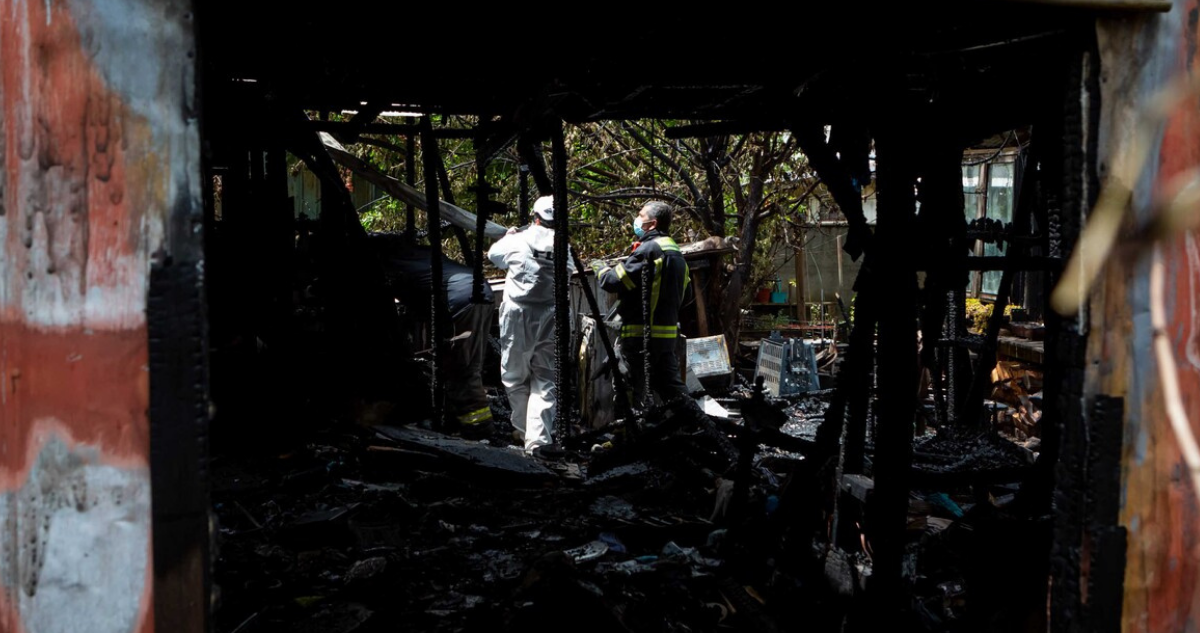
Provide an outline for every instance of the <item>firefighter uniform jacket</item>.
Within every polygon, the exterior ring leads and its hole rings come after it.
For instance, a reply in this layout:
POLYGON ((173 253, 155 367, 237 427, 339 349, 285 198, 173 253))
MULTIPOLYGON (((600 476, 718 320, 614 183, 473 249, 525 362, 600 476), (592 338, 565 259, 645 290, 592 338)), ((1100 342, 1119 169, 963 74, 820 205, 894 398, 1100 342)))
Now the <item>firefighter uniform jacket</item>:
POLYGON ((689 268, 674 240, 657 231, 650 231, 645 234, 641 243, 627 259, 613 267, 603 267, 598 274, 600 288, 617 293, 620 300, 618 312, 622 323, 621 338, 642 338, 644 334, 643 278, 647 278, 651 283, 648 299, 652 339, 674 339, 678 336, 680 309, 689 293, 690 273, 689 268))

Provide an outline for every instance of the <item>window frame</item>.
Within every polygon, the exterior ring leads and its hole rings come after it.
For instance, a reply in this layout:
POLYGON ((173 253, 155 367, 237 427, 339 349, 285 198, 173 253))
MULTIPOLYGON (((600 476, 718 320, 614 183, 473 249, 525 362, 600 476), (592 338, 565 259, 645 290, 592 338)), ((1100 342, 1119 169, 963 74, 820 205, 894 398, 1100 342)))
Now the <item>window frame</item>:
MULTIPOLYGON (((1015 212, 1016 194, 1018 187, 1017 159, 1021 150, 1017 148, 1010 148, 996 154, 995 150, 981 150, 964 152, 962 163, 962 173, 964 204, 964 217, 968 223, 976 219, 988 217, 989 192, 993 166, 1002 164, 1011 166, 1011 176, 1010 195, 1012 202, 1012 211, 1015 212), (967 171, 968 167, 979 167, 978 179, 972 190, 968 190, 967 179, 967 171)), ((966 288, 966 296, 984 301, 994 301, 996 297, 995 293, 984 293, 983 288, 983 271, 971 271, 969 281, 966 288)), ((986 245, 980 240, 974 240, 971 246, 970 257, 983 257, 986 245)), ((1006 254, 1007 246, 1000 254, 1006 254)))

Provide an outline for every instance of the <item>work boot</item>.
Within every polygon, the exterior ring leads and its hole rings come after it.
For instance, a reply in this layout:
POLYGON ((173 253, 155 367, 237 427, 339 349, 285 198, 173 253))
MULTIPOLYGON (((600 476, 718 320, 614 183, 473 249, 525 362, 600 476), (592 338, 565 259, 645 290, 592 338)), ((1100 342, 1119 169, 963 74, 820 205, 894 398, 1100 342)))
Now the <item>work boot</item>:
POLYGON ((544 445, 535 447, 531 452, 532 457, 541 461, 552 462, 561 461, 566 455, 566 451, 557 443, 544 445))

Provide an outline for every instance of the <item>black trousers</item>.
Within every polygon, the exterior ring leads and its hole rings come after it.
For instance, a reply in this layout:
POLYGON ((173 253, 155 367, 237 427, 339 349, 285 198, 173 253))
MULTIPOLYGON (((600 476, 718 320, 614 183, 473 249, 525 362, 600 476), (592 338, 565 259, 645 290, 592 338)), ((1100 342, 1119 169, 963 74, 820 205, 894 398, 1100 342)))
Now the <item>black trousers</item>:
POLYGON ((490 405, 483 383, 483 365, 494 309, 494 304, 472 304, 453 323, 455 336, 470 331, 470 337, 452 342, 446 362, 446 413, 455 418, 463 425, 475 425, 491 421, 490 405))
MULTIPOLYGON (((680 396, 690 395, 682 377, 677 349, 678 339, 650 339, 650 389, 664 404, 680 396)), ((644 363, 642 351, 644 343, 641 337, 620 338, 620 352, 630 369, 630 379, 636 405, 644 402, 645 380, 644 363)))

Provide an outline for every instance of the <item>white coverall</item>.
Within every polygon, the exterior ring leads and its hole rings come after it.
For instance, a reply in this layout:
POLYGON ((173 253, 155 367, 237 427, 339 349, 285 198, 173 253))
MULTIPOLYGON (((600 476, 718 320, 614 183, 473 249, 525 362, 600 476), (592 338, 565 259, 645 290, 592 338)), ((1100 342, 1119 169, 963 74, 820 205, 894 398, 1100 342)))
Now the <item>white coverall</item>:
MULTIPOLYGON (((506 390, 512 410, 512 424, 524 437, 525 452, 551 443, 555 413, 556 393, 554 363, 555 351, 554 328, 554 272, 553 265, 554 231, 535 223, 523 231, 508 234, 489 249, 488 258, 497 268, 507 271, 499 317, 501 350, 501 380, 506 390)), ((574 273, 575 269, 572 260, 568 259, 569 272, 574 273)))

